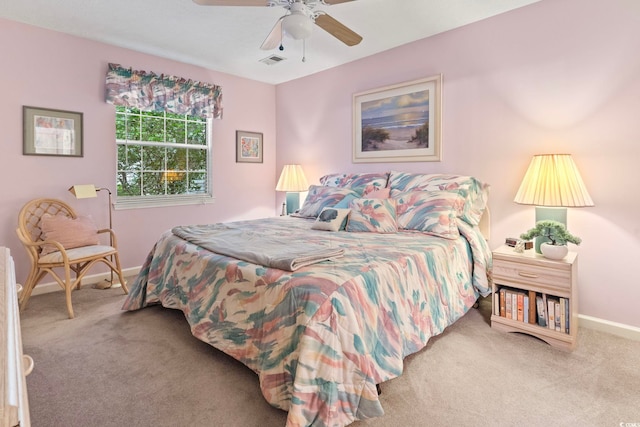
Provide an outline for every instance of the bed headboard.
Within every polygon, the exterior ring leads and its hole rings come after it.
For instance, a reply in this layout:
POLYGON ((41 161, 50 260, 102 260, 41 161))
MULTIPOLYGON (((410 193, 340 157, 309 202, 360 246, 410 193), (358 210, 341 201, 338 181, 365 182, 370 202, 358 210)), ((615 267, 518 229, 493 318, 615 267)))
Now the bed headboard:
POLYGON ((479 227, 480 231, 483 235, 485 239, 485 240, 489 241, 491 236, 490 235, 490 218, 491 216, 489 206, 487 205, 480 220, 479 227))

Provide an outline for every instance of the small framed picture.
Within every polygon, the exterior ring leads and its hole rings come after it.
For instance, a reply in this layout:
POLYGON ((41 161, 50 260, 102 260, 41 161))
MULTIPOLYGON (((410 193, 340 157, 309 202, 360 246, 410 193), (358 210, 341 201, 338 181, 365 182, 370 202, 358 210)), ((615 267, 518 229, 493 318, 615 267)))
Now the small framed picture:
POLYGON ((75 112, 23 106, 23 155, 63 156, 78 157, 83 157, 83 113, 75 112))
POLYGON ((263 133, 241 131, 237 130, 236 133, 236 162, 257 163, 263 163, 263 133))

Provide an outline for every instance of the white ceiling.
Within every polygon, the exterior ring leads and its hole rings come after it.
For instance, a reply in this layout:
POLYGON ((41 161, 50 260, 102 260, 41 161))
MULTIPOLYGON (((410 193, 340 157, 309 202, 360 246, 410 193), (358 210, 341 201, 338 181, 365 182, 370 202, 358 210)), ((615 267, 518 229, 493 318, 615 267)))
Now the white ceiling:
MULTIPOLYGON (((318 72, 420 39, 539 1, 535 0, 359 0, 331 6, 322 5, 318 7, 363 37, 363 42, 350 48, 316 26, 306 44, 306 61, 302 62, 302 42, 288 38, 284 40, 284 51, 266 51, 258 49, 275 23, 285 12, 282 7, 199 6, 191 0, 3 0, 0 9, 1 17, 195 65, 267 83, 277 84, 318 72), (273 54, 277 54, 287 59, 273 65, 267 65, 259 61, 273 54)), ((116 63, 118 58, 108 58, 116 63)))

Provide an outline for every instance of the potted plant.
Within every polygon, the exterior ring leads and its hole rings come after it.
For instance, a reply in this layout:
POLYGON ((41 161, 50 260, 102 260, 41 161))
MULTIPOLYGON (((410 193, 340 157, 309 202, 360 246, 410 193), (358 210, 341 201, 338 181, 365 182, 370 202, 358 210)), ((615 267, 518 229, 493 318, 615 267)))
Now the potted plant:
POLYGON ((563 259, 568 252, 567 243, 572 243, 578 245, 581 243, 581 239, 573 235, 566 229, 565 225, 557 221, 549 220, 544 220, 536 223, 536 226, 525 233, 521 234, 520 238, 526 240, 530 240, 535 237, 542 238, 543 241, 540 245, 540 250, 546 258, 555 259, 563 259))

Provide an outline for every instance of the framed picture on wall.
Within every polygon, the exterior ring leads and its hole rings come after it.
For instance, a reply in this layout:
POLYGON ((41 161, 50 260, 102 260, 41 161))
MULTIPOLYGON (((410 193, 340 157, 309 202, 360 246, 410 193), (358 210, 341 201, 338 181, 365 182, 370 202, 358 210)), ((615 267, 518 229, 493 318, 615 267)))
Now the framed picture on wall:
POLYGON ((441 161, 441 118, 442 74, 436 76, 353 94, 353 162, 400 162, 441 161))
POLYGON ((240 131, 239 129, 236 133, 236 162, 255 163, 263 163, 263 133, 240 131))
POLYGON ((60 156, 83 157, 83 114, 78 112, 23 106, 23 155, 60 156))

